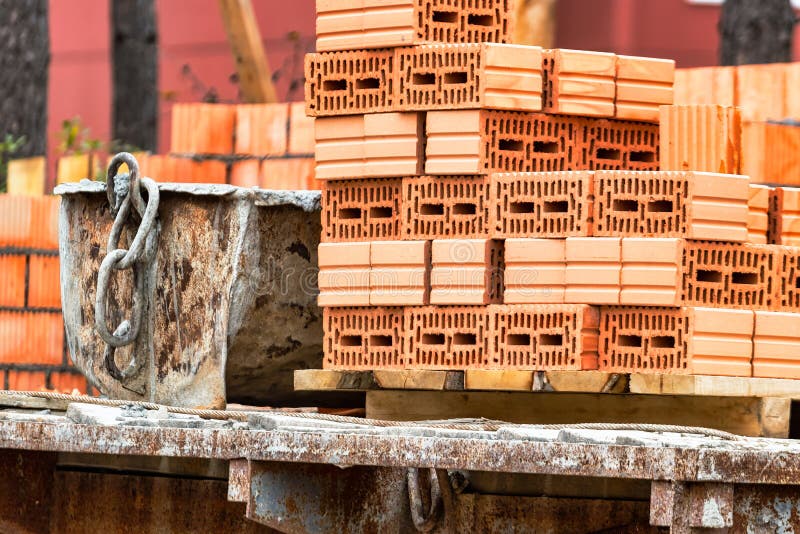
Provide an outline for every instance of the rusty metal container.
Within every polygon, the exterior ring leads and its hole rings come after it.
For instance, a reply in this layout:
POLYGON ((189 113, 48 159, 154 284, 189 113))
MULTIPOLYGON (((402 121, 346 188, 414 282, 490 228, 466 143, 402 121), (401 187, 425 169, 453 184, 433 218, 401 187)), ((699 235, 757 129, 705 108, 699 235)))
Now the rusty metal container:
MULTIPOLYGON (((176 406, 221 408, 229 401, 266 404, 290 404, 297 400, 292 390, 292 370, 322 367, 322 313, 316 304, 317 248, 320 234, 319 191, 269 191, 222 185, 190 184, 158 184, 157 249, 144 277, 145 309, 136 341, 111 353, 112 363, 122 370, 135 358, 139 365, 133 374, 121 380, 114 377, 105 358, 106 345, 95 329, 95 301, 100 267, 113 222, 105 183, 86 181, 58 186, 56 193, 62 196, 59 219, 62 300, 68 346, 74 363, 100 392, 114 398, 159 402, 176 406)), ((108 323, 120 324, 130 312, 134 281, 129 271, 117 271, 110 278, 107 302, 108 323)), ((131 244, 133 233, 122 231, 121 244, 131 244)))

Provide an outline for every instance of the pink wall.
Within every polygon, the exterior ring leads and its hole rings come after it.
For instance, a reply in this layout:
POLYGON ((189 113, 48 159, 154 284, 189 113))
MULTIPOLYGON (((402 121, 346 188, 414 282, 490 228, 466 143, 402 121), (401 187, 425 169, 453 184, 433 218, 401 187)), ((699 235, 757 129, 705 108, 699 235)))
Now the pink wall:
MULTIPOLYGON (((680 67, 710 65, 716 63, 718 7, 693 6, 682 0, 558 0, 557 46, 676 58, 680 67)), ((54 135, 63 119, 80 115, 95 137, 108 140, 110 132, 109 0, 50 0, 50 17, 52 52, 49 117, 50 155, 55 155, 56 140, 54 135)), ((173 101, 199 101, 209 87, 215 88, 223 101, 234 101, 238 91, 230 78, 235 69, 218 10, 217 0, 157 0, 160 47, 160 152, 169 149, 169 113, 173 101), (197 83, 183 72, 187 64, 197 83)), ((253 0, 254 6, 271 67, 281 73, 277 83, 279 97, 290 100, 302 100, 302 86, 289 93, 289 78, 302 78, 302 54, 313 48, 314 18, 314 0, 253 0)), ((800 49, 800 43, 796 43, 796 56, 800 49)))

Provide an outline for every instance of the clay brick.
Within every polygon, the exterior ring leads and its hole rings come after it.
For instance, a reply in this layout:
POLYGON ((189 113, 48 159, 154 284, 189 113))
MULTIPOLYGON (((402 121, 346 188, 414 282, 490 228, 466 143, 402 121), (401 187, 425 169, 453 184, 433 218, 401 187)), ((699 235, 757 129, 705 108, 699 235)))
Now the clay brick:
POLYGON ((749 121, 781 120, 786 117, 785 108, 785 75, 784 64, 768 64, 766 65, 739 65, 736 69, 736 105, 741 108, 742 120, 749 121))
POLYGON ((795 124, 756 123, 743 125, 743 156, 745 165, 753 171, 756 181, 783 185, 800 186, 800 158, 797 154, 800 150, 800 128, 795 124), (760 160, 762 167, 753 169, 749 161, 752 157, 757 165, 760 160), (763 149, 761 154, 753 153, 759 148, 763 149), (755 137, 763 137, 763 141, 759 142, 755 137))
POLYGON ((560 49, 546 50, 544 60, 545 84, 545 95, 544 110, 548 113, 604 117, 614 117, 616 55, 607 53, 560 49))
POLYGON ((754 321, 754 312, 750 310, 737 310, 683 307, 684 308, 602 307, 601 312, 600 329, 599 370, 609 372, 622 372, 739 376, 751 376, 752 336, 754 321))
POLYGON ((261 188, 279 190, 306 190, 318 188, 314 173, 315 162, 313 158, 292 158, 267 159, 263 161, 261 167, 259 184, 261 188))
POLYGON ((392 111, 394 104, 395 51, 390 49, 379 50, 330 52, 310 54, 305 55, 305 91, 306 115, 314 117, 336 115, 346 115, 392 111))
POLYGON ((0 363, 43 364, 62 364, 64 333, 64 329, 62 317, 60 313, 0 311, 0 363))
POLYGON ((79 182, 84 179, 89 179, 93 178, 91 159, 91 154, 74 154, 70 155, 58 157, 56 169, 56 183, 59 184, 75 182, 79 182))
POLYGON ((430 285, 428 268, 431 261, 431 241, 372 241, 370 247, 370 305, 379 306, 427 305, 429 299, 430 285))
POLYGON ((445 239, 433 241, 431 252, 430 293, 430 303, 438 305, 474 305, 487 304, 501 301, 503 292, 502 274, 504 269, 503 260, 503 241, 488 239, 445 239))
POLYGON ((60 196, 46 195, 39 197, 34 197, 30 199, 30 239, 28 244, 31 248, 54 251, 59 249, 58 225, 60 202, 60 196))
POLYGON ((623 238, 622 243, 622 261, 620 297, 619 303, 625 305, 668 306, 677 306, 683 303, 682 282, 685 274, 683 270, 684 240, 672 238, 623 238))
POLYGON ((231 164, 230 184, 235 186, 244 187, 259 187, 261 161, 257 159, 249 159, 247 160, 236 161, 231 164))
POLYGON ((358 308, 323 308, 324 352, 323 367, 327 369, 361 369, 365 370, 382 369, 398 369, 404 367, 404 315, 403 308, 369 307, 358 308))
POLYGON ((336 306, 368 306, 370 302, 370 242, 363 243, 321 243, 318 248, 318 261, 319 265, 318 284, 320 292, 317 301, 319 307, 336 306))
POLYGON ((397 107, 403 110, 424 110, 464 108, 504 109, 526 111, 538 111, 542 109, 542 48, 532 46, 485 43, 451 44, 425 45, 397 49, 395 61, 397 70, 397 107))
POLYGON ((736 106, 736 75, 737 67, 701 67, 703 68, 677 69, 675 73, 675 105, 711 105, 736 106))
POLYGON ((770 197, 772 189, 768 186, 756 184, 749 184, 748 214, 748 242, 756 244, 766 244, 769 226, 769 211, 770 197))
POLYGON ((34 197, 0 194, 0 247, 30 247, 32 224, 32 218, 31 214, 34 197))
POLYGON ((797 352, 797 348, 800 343, 800 314, 795 313, 756 311, 753 344, 752 376, 767 378, 781 378, 800 379, 800 357, 797 352))
POLYGON ((741 152, 740 161, 741 173, 749 176, 752 183, 768 183, 768 166, 766 154, 769 149, 767 147, 767 123, 746 123, 741 124, 741 152))
POLYGON ((401 233, 402 179, 396 178, 383 179, 323 181, 321 200, 322 212, 322 242, 335 242, 383 240, 400 240, 401 233))
POLYGON ((405 308, 405 367, 412 369, 442 369, 461 370, 471 368, 483 368, 487 365, 489 332, 490 328, 488 310, 486 306, 426 306, 405 308))
POLYGON ((80 394, 86 394, 87 390, 87 379, 76 370, 73 372, 51 372, 49 376, 50 389, 59 392, 71 394, 76 391, 80 394))
POLYGON ((542 371, 565 370, 589 370, 598 368, 599 308, 585 305, 562 305, 512 305, 490 306, 489 313, 491 324, 489 356, 487 366, 494 368, 542 371))
POLYGON ((775 275, 776 281, 775 294, 769 309, 775 311, 783 311, 800 312, 800 248, 796 247, 779 247, 771 245, 766 246, 775 249, 776 261, 776 271, 775 275))
POLYGON ((304 156, 313 155, 315 146, 314 125, 314 118, 305 116, 305 102, 294 102, 289 104, 289 126, 288 153, 291 155, 300 155, 304 156))
POLYGON ((421 175, 423 171, 423 156, 425 148, 424 130, 425 113, 390 113, 320 118, 315 120, 316 147, 315 152, 316 163, 315 178, 324 180, 369 177, 392 177, 421 175))
POLYGON ((768 239, 770 243, 783 245, 794 246, 800 245, 800 188, 776 187, 771 190, 770 194, 768 239))
POLYGON ((233 150, 236 109, 235 105, 195 103, 187 104, 174 104, 172 110, 172 129, 171 152, 191 154, 231 154, 233 150))
POLYGON ((32 254, 29 261, 28 292, 27 306, 31 308, 61 308, 60 289, 60 277, 59 260, 58 256, 48 256, 32 254))
POLYGON ((566 242, 566 258, 567 264, 565 278, 566 287, 565 292, 565 302, 570 303, 603 304, 618 304, 620 295, 621 257, 621 239, 616 237, 603 237, 599 238, 585 237, 567 237, 566 242))
POLYGON ((542 173, 499 173, 490 175, 491 202, 490 223, 492 237, 499 238, 524 237, 546 237, 591 236, 592 232, 594 173, 590 171, 565 171, 542 173))
POLYGON ((20 255, 0 254, 0 307, 8 307, 21 308, 25 306, 26 294, 26 255, 20 255))
POLYGON ((486 238, 489 234, 488 226, 489 214, 489 184, 486 177, 465 176, 461 177, 423 177, 404 178, 402 182, 402 239, 486 238))
POLYGON ((598 171, 595 175, 594 236, 685 237, 691 239, 742 242, 747 241, 748 198, 749 194, 748 177, 744 176, 693 172, 663 171, 598 171))
POLYGON ((659 122, 659 105, 668 105, 673 103, 673 86, 675 74, 675 61, 671 60, 643 57, 636 57, 620 55, 617 59, 616 66, 616 87, 615 118, 651 122, 659 122))
POLYGON ((479 42, 508 42, 511 37, 511 16, 513 12, 509 0, 493 0, 476 2, 472 0, 394 0, 389 4, 363 0, 317 0, 316 51, 344 50, 404 46, 435 42, 479 42))
POLYGON ((496 172, 533 172, 572 170, 580 167, 579 147, 583 138, 586 123, 580 119, 530 113, 484 110, 467 110, 463 111, 433 111, 427 113, 426 127, 425 172, 432 175, 485 174, 496 172))
POLYGON ((6 182, 6 192, 13 195, 23 195, 40 196, 45 194, 45 190, 47 162, 44 156, 18 159, 13 159, 8 161, 6 182))
POLYGON ((587 121, 585 140, 583 144, 582 161, 579 168, 584 168, 594 170, 639 170, 646 171, 659 169, 659 126, 656 124, 608 119, 593 119, 587 121))
POLYGON ((504 289, 503 302, 507 304, 552 303, 561 303, 565 302, 566 276, 566 240, 560 239, 508 238, 504 244, 504 259, 505 267, 503 275, 504 289))
POLYGON ((275 103, 271 104, 241 104, 236 106, 235 153, 240 154, 263 156, 281 156, 287 153, 287 133, 289 125, 289 107, 287 103, 275 103))
POLYGON ((742 143, 742 134, 740 114, 738 108, 715 106, 661 106, 660 111, 660 170, 687 170, 733 174, 740 174, 742 143))
POLYGON ((8 390, 17 391, 42 391, 46 390, 47 374, 43 371, 23 371, 10 369, 7 373, 8 390))

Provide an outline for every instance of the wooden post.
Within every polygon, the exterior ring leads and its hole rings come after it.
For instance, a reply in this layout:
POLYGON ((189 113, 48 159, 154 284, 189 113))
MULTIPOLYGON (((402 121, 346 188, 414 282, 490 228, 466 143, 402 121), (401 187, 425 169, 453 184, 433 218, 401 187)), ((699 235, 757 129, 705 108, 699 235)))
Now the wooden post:
POLYGON ((720 65, 733 65, 790 62, 792 58, 792 48, 793 30, 796 19, 790 0, 725 0, 718 27, 720 38, 720 65))
POLYGON ((555 42, 556 0, 516 0, 515 5, 515 23, 513 35, 514 44, 537 45, 546 48, 552 48, 555 42))
POLYGON ((219 0, 223 19, 236 63, 241 93, 244 100, 251 103, 265 103, 276 102, 277 98, 265 52, 250 0, 219 0))

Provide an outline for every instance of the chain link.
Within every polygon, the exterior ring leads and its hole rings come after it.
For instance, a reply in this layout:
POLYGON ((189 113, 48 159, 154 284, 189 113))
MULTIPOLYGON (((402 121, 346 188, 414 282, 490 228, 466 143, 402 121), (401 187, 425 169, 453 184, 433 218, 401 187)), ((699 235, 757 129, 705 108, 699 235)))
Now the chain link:
POLYGON ((110 163, 107 176, 107 194, 111 212, 115 217, 107 245, 107 254, 103 260, 98 272, 97 290, 95 306, 95 328, 107 346, 104 356, 104 365, 113 378, 122 381, 137 373, 145 361, 133 355, 129 364, 123 371, 116 364, 114 355, 117 348, 132 344, 140 333, 147 302, 145 276, 154 258, 158 239, 157 219, 159 202, 159 190, 154 180, 140 176, 138 163, 132 154, 124 152, 116 155, 110 163), (134 279, 132 297, 131 319, 125 319, 111 333, 107 323, 107 300, 113 271, 132 270, 134 279), (136 225, 136 233, 128 248, 120 248, 119 244, 124 227, 136 225), (119 167, 124 163, 128 166, 129 173, 118 174, 119 167), (142 187, 147 191, 147 202, 143 198, 141 192, 142 187))

